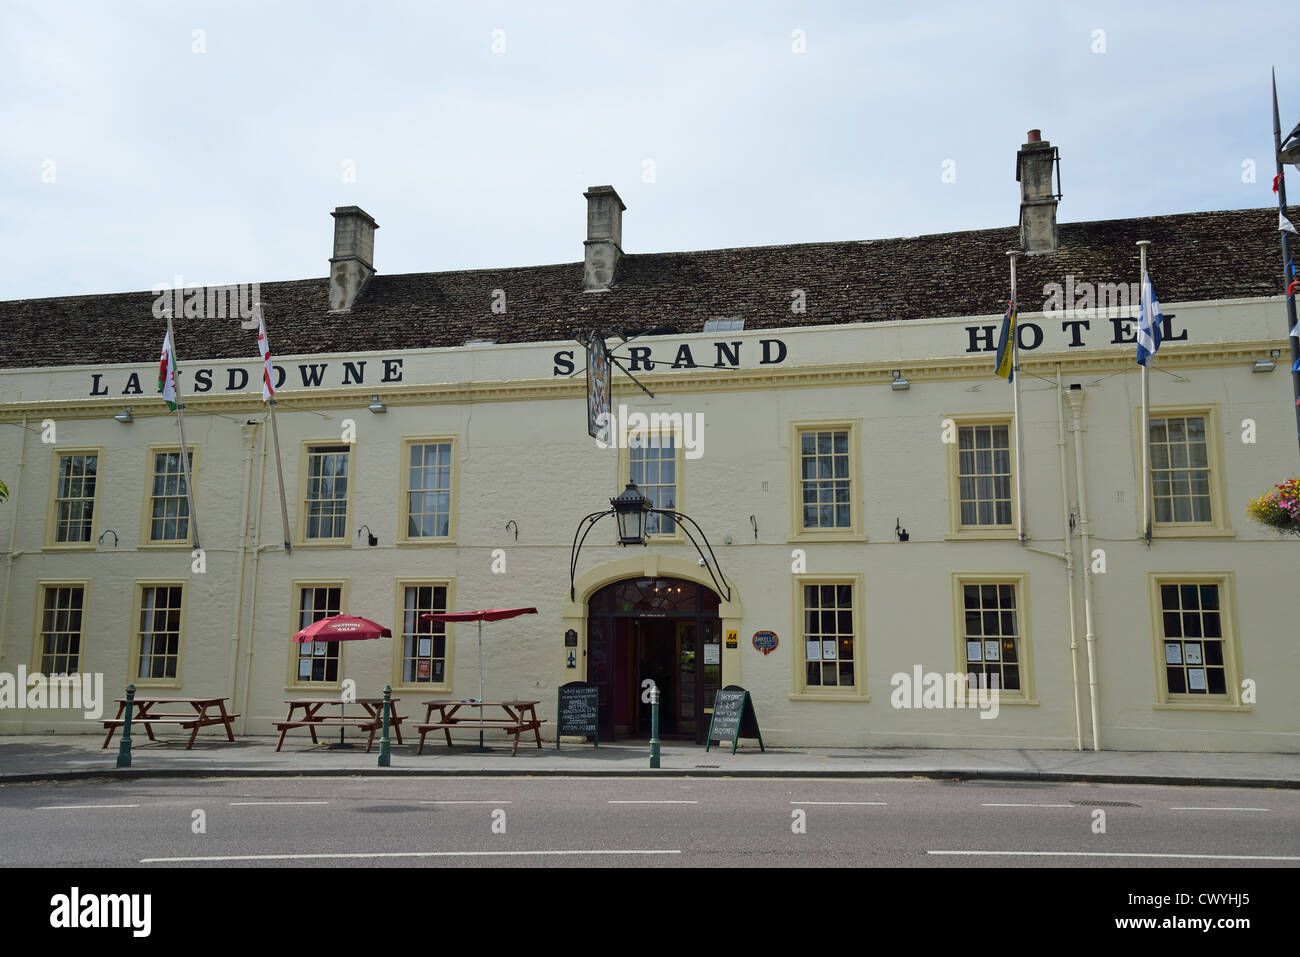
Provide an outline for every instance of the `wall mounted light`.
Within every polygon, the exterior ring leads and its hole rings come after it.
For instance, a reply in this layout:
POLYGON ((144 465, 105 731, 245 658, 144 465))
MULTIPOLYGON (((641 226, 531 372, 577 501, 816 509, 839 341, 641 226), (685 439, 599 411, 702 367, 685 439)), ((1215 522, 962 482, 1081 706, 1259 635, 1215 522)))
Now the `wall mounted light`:
POLYGON ((1275 368, 1276 361, 1280 356, 1280 350, 1271 350, 1270 354, 1270 358, 1257 360, 1253 365, 1252 372, 1259 373, 1272 372, 1275 368))
POLYGON ((758 527, 755 515, 751 514, 749 517, 753 530, 755 542, 758 538, 758 527))
POLYGON ((906 542, 910 540, 910 537, 906 529, 902 528, 900 519, 896 517, 896 536, 900 542, 906 542))
POLYGON ((902 374, 901 370, 893 370, 893 380, 890 388, 896 391, 901 391, 910 389, 910 382, 902 374))
POLYGON ((114 542, 113 546, 115 549, 118 545, 118 537, 116 532, 111 529, 107 529, 98 537, 98 544, 102 545, 105 536, 111 533, 114 537, 114 542))
POLYGON ((127 405, 122 412, 114 416, 115 421, 124 424, 129 424, 133 422, 132 407, 127 405))
POLYGON ((517 541, 519 532, 517 523, 513 520, 511 520, 506 523, 505 530, 510 531, 513 526, 515 540, 517 541))
POLYGON ((378 541, 377 537, 373 535, 367 525, 363 525, 358 531, 358 536, 362 535, 362 530, 366 531, 368 538, 368 545, 373 547, 377 545, 378 541))
POLYGON ((379 414, 388 412, 386 406, 382 403, 377 395, 373 395, 372 400, 368 408, 373 413, 379 414))

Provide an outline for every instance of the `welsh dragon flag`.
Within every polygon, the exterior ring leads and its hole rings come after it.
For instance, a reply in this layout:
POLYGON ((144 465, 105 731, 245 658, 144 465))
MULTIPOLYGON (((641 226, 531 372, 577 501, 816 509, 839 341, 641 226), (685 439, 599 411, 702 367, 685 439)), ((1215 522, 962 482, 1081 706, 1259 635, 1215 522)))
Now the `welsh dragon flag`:
POLYGON ((158 390, 171 411, 176 411, 176 384, 175 380, 176 364, 170 330, 165 336, 160 358, 158 382, 158 390))

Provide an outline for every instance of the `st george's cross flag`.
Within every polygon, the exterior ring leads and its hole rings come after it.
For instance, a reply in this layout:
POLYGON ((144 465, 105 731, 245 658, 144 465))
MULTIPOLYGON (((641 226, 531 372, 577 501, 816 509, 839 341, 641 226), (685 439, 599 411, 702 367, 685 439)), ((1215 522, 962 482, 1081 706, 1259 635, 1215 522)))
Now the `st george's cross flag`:
POLYGON ((1144 269, 1142 279, 1139 319, 1137 333, 1137 363, 1150 368, 1153 364, 1153 356, 1161 344, 1164 319, 1148 275, 1144 269))
POLYGON ((1014 377, 1013 358, 1013 337, 1016 333, 1016 312, 1014 300, 1010 300, 1004 316, 996 354, 995 374, 1012 382, 1014 377))
POLYGON ((258 337, 257 337, 259 352, 263 360, 264 368, 263 372, 262 397, 264 402, 269 402, 274 393, 272 361, 267 337, 259 305, 258 316, 258 337))
POLYGON ((160 358, 158 382, 158 391, 172 412, 176 410, 176 364, 170 330, 165 336, 160 358))

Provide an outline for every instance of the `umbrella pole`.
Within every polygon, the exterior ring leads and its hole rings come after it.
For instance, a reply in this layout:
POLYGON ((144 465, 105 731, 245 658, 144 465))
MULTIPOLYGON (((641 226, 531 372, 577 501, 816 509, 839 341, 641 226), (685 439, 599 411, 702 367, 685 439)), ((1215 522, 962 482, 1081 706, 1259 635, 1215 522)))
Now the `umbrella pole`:
POLYGON ((491 749, 487 749, 484 744, 484 731, 482 727, 483 717, 483 669, 482 646, 482 620, 478 620, 478 644, 480 691, 479 700, 480 722, 480 737, 479 746, 474 753, 487 753, 491 749))

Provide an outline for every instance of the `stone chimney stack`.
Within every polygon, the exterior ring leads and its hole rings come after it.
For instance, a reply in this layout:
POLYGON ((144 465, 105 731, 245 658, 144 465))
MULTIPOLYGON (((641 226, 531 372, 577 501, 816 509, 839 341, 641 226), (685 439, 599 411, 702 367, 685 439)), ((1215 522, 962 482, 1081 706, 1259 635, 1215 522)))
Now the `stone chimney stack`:
POLYGON ((330 260, 329 308, 331 312, 346 312, 350 310, 368 279, 375 273, 373 262, 374 233, 378 225, 371 216, 357 206, 338 207, 331 214, 335 219, 333 254, 330 260))
POLYGON ((584 243, 584 292, 608 292, 612 287, 618 262, 622 255, 621 242, 621 227, 622 213, 626 208, 612 186, 591 186, 584 194, 587 200, 587 238, 584 243))
POLYGON ((1056 212, 1060 194, 1053 190, 1053 172, 1059 161, 1058 151, 1047 142, 1042 140, 1040 130, 1029 130, 1026 144, 1018 150, 1016 176, 1021 185, 1020 226, 1021 247, 1028 254, 1053 252, 1058 248, 1058 234, 1056 212))

